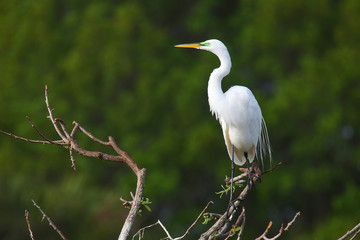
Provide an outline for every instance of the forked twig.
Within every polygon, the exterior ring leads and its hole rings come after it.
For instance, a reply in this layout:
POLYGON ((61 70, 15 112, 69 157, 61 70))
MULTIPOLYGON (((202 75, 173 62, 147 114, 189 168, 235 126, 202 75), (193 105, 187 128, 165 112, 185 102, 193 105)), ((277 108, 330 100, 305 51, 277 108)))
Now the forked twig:
POLYGON ((268 232, 272 225, 272 221, 270 221, 267 227, 262 235, 261 235, 257 238, 254 240, 274 240, 280 237, 284 231, 287 231, 289 228, 295 221, 298 216, 300 216, 300 212, 297 212, 293 218, 287 225, 284 230, 283 223, 281 226, 279 230, 278 234, 271 238, 270 238, 266 236, 268 232))

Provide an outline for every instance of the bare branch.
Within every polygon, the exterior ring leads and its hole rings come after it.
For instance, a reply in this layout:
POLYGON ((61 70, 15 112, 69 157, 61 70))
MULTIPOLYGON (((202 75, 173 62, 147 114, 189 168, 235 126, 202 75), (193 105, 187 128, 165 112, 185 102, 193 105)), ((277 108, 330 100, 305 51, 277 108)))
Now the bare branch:
MULTIPOLYGON (((124 240, 128 237, 131 228, 135 219, 137 213, 140 207, 145 181, 146 169, 140 169, 127 153, 121 150, 113 137, 109 136, 109 141, 107 142, 101 140, 95 137, 88 131, 81 127, 77 122, 73 122, 74 126, 70 134, 67 129, 64 122, 59 118, 55 118, 53 114, 53 110, 50 106, 48 94, 48 87, 45 85, 45 103, 49 114, 48 118, 51 122, 56 132, 61 140, 53 141, 46 137, 34 124, 28 116, 27 118, 35 130, 45 141, 35 140, 25 138, 0 130, 0 133, 24 141, 33 143, 48 144, 67 146, 71 161, 71 167, 76 171, 76 162, 74 156, 74 152, 87 157, 97 158, 108 161, 120 162, 124 162, 130 167, 137 177, 137 183, 136 192, 132 202, 130 210, 120 233, 119 239, 124 240), (74 138, 75 133, 78 129, 92 140, 106 146, 111 146, 118 155, 112 155, 97 151, 90 151, 82 148, 74 138)), ((38 207, 39 209, 48 220, 50 224, 57 230, 51 219, 46 216, 38 205, 33 201, 34 205, 38 207)), ((65 239, 60 232, 58 233, 65 239)))
POLYGON ((34 237, 32 232, 30 223, 29 218, 29 214, 27 210, 25 210, 25 216, 29 232, 30 236, 31 239, 34 240, 34 237))
POLYGON ((71 147, 69 149, 70 159, 72 164, 71 165, 71 166, 75 172, 77 170, 76 165, 76 161, 73 155, 73 151, 71 147))
POLYGON ((265 174, 271 172, 281 165, 282 163, 283 162, 279 162, 271 168, 263 172, 262 173, 263 176, 265 174))
POLYGON ((95 137, 89 132, 86 130, 75 121, 73 121, 74 126, 75 126, 72 133, 71 132, 71 136, 73 136, 73 131, 74 133, 77 128, 91 139, 94 141, 99 143, 103 145, 111 145, 110 142, 106 142, 99 139, 95 137))
POLYGON ((146 226, 142 228, 134 235, 132 239, 134 240, 136 236, 139 236, 139 240, 143 238, 145 230, 146 229, 150 228, 157 225, 160 225, 162 229, 163 229, 167 236, 168 237, 164 239, 175 240, 180 240, 182 239, 189 234, 190 231, 198 221, 200 218, 204 213, 211 203, 212 204, 214 203, 211 201, 207 203, 207 204, 200 214, 198 216, 196 219, 186 231, 182 236, 176 238, 172 238, 165 226, 164 226, 160 220, 159 220, 155 223, 148 226, 146 226))
MULTIPOLYGON (((246 168, 239 168, 239 170, 245 172, 240 175, 236 177, 234 177, 233 181, 242 181, 243 178, 250 176, 248 183, 243 189, 236 200, 232 204, 229 208, 227 212, 222 215, 214 215, 218 217, 218 218, 211 228, 201 235, 199 239, 204 240, 213 239, 215 234, 215 238, 223 239, 227 239, 234 234, 234 229, 238 228, 241 222, 241 228, 238 235, 239 240, 244 230, 245 222, 245 208, 243 211, 237 219, 237 220, 229 231, 230 223, 238 212, 240 208, 240 205, 245 199, 254 184, 259 181, 261 176, 274 170, 282 164, 279 163, 267 170, 262 172, 258 164, 254 162, 250 169, 246 168)), ((265 236, 272 224, 271 221, 264 233, 257 239, 264 239, 268 240, 269 239, 265 236)), ((300 214, 299 211, 294 217, 292 221, 287 224, 286 231, 292 225, 295 220, 300 214)), ((276 236, 270 239, 275 239, 279 237, 284 230, 282 226, 280 230, 276 236)), ((225 182, 229 183, 232 180, 226 177, 225 182)))
POLYGON ((57 133, 61 138, 61 139, 65 141, 66 138, 63 135, 58 127, 56 122, 54 118, 53 119, 52 111, 54 111, 50 108, 48 96, 48 88, 46 84, 45 87, 45 100, 46 106, 48 110, 49 114, 48 118, 50 119, 57 133))
POLYGON ((358 229, 358 231, 352 236, 350 240, 356 239, 354 238, 360 233, 360 229, 358 229))
POLYGON ((214 218, 215 220, 219 219, 222 215, 217 213, 204 213, 203 216, 207 216, 211 218, 214 218))
POLYGON ((281 226, 279 230, 278 234, 271 238, 269 238, 266 236, 268 232, 272 225, 272 224, 271 220, 267 227, 265 231, 262 235, 255 239, 256 240, 273 240, 277 239, 281 236, 283 232, 288 230, 290 226, 294 223, 297 217, 300 216, 300 212, 297 212, 293 218, 287 225, 285 229, 284 230, 283 223, 281 226))
POLYGON ((57 145, 65 145, 61 142, 55 142, 49 139, 43 134, 41 132, 35 125, 32 121, 30 117, 28 116, 26 116, 26 117, 30 123, 32 127, 33 128, 34 128, 37 133, 44 139, 49 143, 57 145))
POLYGON ((289 227, 293 224, 298 216, 300 216, 300 212, 301 211, 297 212, 293 219, 288 223, 284 230, 284 231, 288 231, 289 227))
POLYGON ((182 236, 175 239, 173 240, 178 240, 183 238, 187 235, 188 235, 189 232, 198 221, 200 218, 204 213, 211 203, 212 205, 213 203, 211 200, 210 203, 209 201, 203 210, 199 215, 195 221, 193 223, 186 231, 182 236))
POLYGON ((77 129, 79 128, 79 124, 77 122, 73 121, 73 124, 74 126, 70 135, 71 138, 73 138, 77 129))
MULTIPOLYGON (((239 181, 244 178, 248 176, 248 174, 249 173, 245 172, 240 175, 233 178, 233 181, 234 183, 239 181)), ((226 177, 225 182, 226 184, 230 184, 231 183, 231 179, 230 177, 226 177)))
POLYGON ((245 209, 244 206, 241 214, 239 217, 239 219, 242 218, 242 221, 241 228, 238 235, 237 240, 240 240, 241 238, 241 236, 244 230, 246 219, 245 209))
MULTIPOLYGON (((272 221, 270 221, 263 234, 254 240, 267 239, 268 239, 266 236, 266 235, 271 227, 272 225, 272 221)), ((283 226, 282 224, 279 232, 282 232, 283 230, 283 226)))
POLYGON ((37 204, 34 200, 32 200, 33 204, 37 207, 42 214, 43 215, 43 219, 46 218, 49 223, 50 226, 59 234, 62 239, 66 240, 66 238, 62 233, 56 226, 53 222, 44 212, 37 204))
POLYGON ((146 226, 142 228, 133 236, 132 240, 134 240, 136 236, 139 236, 139 240, 141 240, 143 238, 145 231, 147 228, 151 228, 157 225, 159 225, 163 227, 164 231, 168 234, 168 233, 165 227, 164 228, 162 224, 159 219, 157 222, 148 226, 146 226))
POLYGON ((136 173, 137 177, 137 186, 135 196, 133 200, 133 203, 123 226, 120 234, 118 240, 125 240, 128 236, 131 228, 135 219, 137 213, 140 207, 143 190, 145 184, 145 180, 146 170, 145 168, 141 169, 136 173))
MULTIPOLYGON (((223 214, 221 216, 206 232, 201 235, 199 239, 202 240, 212 239, 212 236, 217 232, 216 236, 224 238, 224 235, 231 234, 231 231, 227 231, 230 225, 230 222, 233 218, 239 211, 241 202, 244 200, 250 190, 252 185, 259 181, 261 173, 259 166, 255 162, 251 167, 250 172, 255 173, 250 175, 252 179, 244 188, 237 198, 232 204, 227 211, 223 214)), ((237 177, 237 181, 247 176, 249 172, 248 169, 244 169, 244 173, 237 177)))
POLYGON ((49 142, 50 141, 35 140, 22 137, 15 135, 12 133, 6 132, 2 130, 0 130, 0 134, 1 133, 8 136, 12 137, 19 140, 31 143, 46 144, 52 144, 61 145, 65 145, 62 140, 53 141, 49 142))
POLYGON ((337 239, 339 240, 343 240, 347 237, 353 234, 354 234, 350 240, 355 238, 357 234, 358 235, 360 232, 360 223, 358 223, 354 228, 348 231, 346 231, 348 232, 341 237, 337 239), (358 232, 355 232, 356 231, 358 232))

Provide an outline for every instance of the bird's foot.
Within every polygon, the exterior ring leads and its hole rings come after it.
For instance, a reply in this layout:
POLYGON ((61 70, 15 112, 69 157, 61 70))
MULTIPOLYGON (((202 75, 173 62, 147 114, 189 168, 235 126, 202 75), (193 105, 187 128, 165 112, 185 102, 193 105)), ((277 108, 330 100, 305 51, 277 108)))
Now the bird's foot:
POLYGON ((254 187, 256 186, 255 183, 257 181, 261 182, 261 177, 260 179, 261 173, 261 171, 257 163, 254 162, 251 167, 249 165, 248 168, 244 168, 240 169, 242 171, 247 173, 248 177, 247 184, 250 190, 254 185, 254 187))
POLYGON ((235 203, 239 201, 240 202, 244 200, 237 198, 232 201, 230 201, 227 209, 227 219, 230 219, 231 216, 230 211, 231 207, 235 208, 232 210, 234 211, 231 211, 232 212, 236 211, 234 212, 238 211, 239 207, 238 204, 235 203))

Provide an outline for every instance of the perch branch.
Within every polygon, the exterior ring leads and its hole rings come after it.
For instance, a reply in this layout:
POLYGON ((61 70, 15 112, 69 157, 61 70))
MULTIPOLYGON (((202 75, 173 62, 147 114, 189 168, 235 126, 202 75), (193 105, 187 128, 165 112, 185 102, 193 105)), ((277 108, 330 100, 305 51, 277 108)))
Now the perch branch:
MULTIPOLYGON (((228 211, 221 215, 221 217, 204 233, 200 236, 199 240, 204 240, 211 239, 214 234, 219 238, 225 238, 224 235, 229 235, 232 231, 227 231, 229 226, 230 226, 230 222, 233 218, 238 212, 241 203, 245 198, 250 190, 252 185, 259 181, 261 173, 260 169, 258 164, 254 163, 251 167, 250 172, 254 173, 250 175, 252 179, 244 188, 240 194, 237 198, 232 204, 229 208, 228 211)), ((236 177, 237 181, 244 177, 248 176, 248 171, 247 168, 241 176, 236 177)))
MULTIPOLYGON (((229 231, 231 221, 238 213, 240 206, 245 199, 247 195, 255 184, 256 182, 260 181, 260 177, 265 174, 273 171, 281 165, 281 161, 271 168, 267 170, 262 172, 260 168, 257 163, 253 163, 250 169, 250 176, 251 178, 238 196, 229 207, 228 211, 221 215, 217 215, 211 214, 217 218, 215 223, 204 233, 200 236, 199 240, 206 240, 215 238, 218 239, 226 239, 233 235, 236 228, 240 226, 241 228, 238 235, 238 240, 242 234, 245 224, 245 209, 242 217, 240 213, 240 215, 235 223, 229 231)), ((239 168, 243 173, 238 176, 233 178, 233 182, 239 182, 244 181, 243 179, 249 176, 249 170, 246 168, 239 168)), ((231 179, 226 177, 225 182, 230 183, 231 179)), ((289 227, 298 215, 298 213, 291 223, 288 227, 289 227)))

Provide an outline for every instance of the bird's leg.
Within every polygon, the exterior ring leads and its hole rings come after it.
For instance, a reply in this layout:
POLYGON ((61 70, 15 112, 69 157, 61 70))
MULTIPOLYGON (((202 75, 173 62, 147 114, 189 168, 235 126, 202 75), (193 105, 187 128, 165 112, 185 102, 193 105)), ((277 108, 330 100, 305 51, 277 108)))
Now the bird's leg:
POLYGON ((252 177, 250 163, 248 157, 248 153, 246 152, 244 152, 244 154, 246 161, 248 173, 248 183, 247 183, 249 187, 250 189, 253 184, 254 186, 254 182, 252 177))
POLYGON ((230 186, 231 184, 230 193, 230 198, 228 207, 227 212, 227 218, 231 217, 229 215, 229 210, 232 203, 233 186, 234 170, 235 169, 234 162, 234 145, 232 145, 232 149, 231 166, 231 177, 230 182, 231 180, 230 186))

